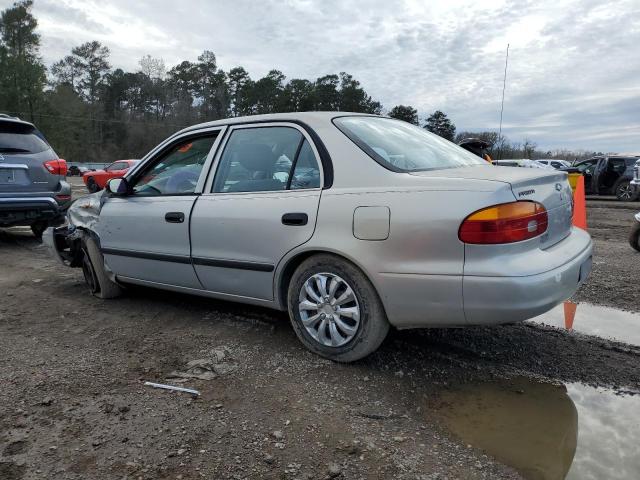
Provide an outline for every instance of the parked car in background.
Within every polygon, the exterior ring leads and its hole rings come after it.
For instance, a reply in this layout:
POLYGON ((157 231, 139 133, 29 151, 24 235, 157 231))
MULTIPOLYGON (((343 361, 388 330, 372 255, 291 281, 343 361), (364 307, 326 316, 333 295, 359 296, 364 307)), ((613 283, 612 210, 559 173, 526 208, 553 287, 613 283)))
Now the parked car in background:
POLYGON ((119 160, 114 162, 102 169, 86 172, 82 175, 83 181, 87 187, 88 191, 93 193, 103 189, 105 186, 107 181, 113 178, 121 178, 128 172, 130 168, 138 164, 140 160, 119 160))
POLYGON ((297 336, 310 351, 337 361, 354 361, 376 350, 392 325, 401 328, 479 325, 517 322, 539 315, 571 296, 591 272, 592 242, 586 231, 572 227, 572 194, 566 173, 544 169, 497 168, 456 145, 407 122, 377 116, 334 112, 307 112, 232 118, 198 125, 179 131, 154 149, 122 178, 110 180, 105 191, 84 197, 68 211, 69 225, 48 230, 45 236, 54 256, 69 266, 82 267, 91 293, 104 299, 120 295, 122 286, 136 284, 287 310, 297 336))
POLYGON ((29 226, 38 238, 49 225, 61 223, 64 218, 64 213, 71 200, 71 186, 64 180, 68 169, 65 160, 59 158, 40 131, 32 124, 3 114, 0 118, 0 227, 29 226))
POLYGON ((67 176, 81 176, 85 173, 89 171, 90 170, 86 167, 78 165, 69 165, 68 168, 67 176))
POLYGON ((635 164, 633 168, 633 178, 630 183, 630 184, 633 189, 633 193, 636 198, 640 198, 640 159, 638 159, 635 164))
POLYGON ((550 166, 556 169, 568 168, 571 167, 571 162, 567 161, 568 160, 552 159, 538 159, 537 162, 542 164, 545 165, 550 166))
POLYGON ((498 166, 523 167, 521 168, 532 168, 554 170, 554 167, 539 162, 539 161, 528 159, 503 159, 499 160, 493 160, 491 163, 498 166))
POLYGON ((634 219, 634 223, 633 223, 629 237, 629 243, 635 250, 640 251, 640 212, 635 214, 634 219))
POLYGON ((478 156, 486 161, 491 163, 492 159, 489 154, 488 150, 491 145, 487 142, 478 138, 466 138, 459 142, 458 141, 458 145, 468 151, 478 156))
POLYGON ((571 167, 582 173, 585 179, 585 190, 586 194, 597 195, 615 195, 618 200, 627 201, 635 200, 638 196, 637 190, 631 182, 634 178, 635 166, 640 156, 629 156, 613 155, 611 156, 598 156, 577 163, 571 167))

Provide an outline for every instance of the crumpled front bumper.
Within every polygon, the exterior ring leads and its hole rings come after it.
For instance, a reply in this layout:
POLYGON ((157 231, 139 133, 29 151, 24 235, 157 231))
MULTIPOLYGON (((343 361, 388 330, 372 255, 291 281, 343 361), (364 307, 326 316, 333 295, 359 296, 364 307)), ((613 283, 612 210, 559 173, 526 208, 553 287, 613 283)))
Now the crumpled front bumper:
POLYGON ((45 230, 42 237, 43 243, 48 249, 53 258, 54 258, 66 267, 75 267, 80 266, 79 261, 80 261, 78 249, 79 247, 76 241, 80 239, 83 233, 71 224, 58 227, 50 227, 45 230))

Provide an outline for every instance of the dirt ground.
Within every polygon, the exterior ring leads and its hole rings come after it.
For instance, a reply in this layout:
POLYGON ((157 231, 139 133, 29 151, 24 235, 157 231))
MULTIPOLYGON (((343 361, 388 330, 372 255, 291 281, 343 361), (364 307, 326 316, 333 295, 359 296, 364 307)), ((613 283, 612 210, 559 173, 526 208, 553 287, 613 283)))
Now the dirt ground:
MULTIPOLYGON (((263 309, 145 289, 133 289, 119 300, 101 301, 87 294, 80 270, 65 269, 50 258, 47 251, 26 232, 11 230, 0 234, 0 479, 64 478, 215 479, 319 479, 328 478, 467 479, 520 478, 517 472, 458 440, 439 423, 429 407, 438 393, 455 385, 515 375, 640 391, 640 348, 558 330, 530 325, 484 328, 393 332, 378 352, 363 361, 348 365, 334 364, 310 354, 298 342, 284 314, 263 309), (201 397, 149 388, 143 381, 179 382, 168 377, 184 374, 189 369, 206 379, 182 379, 184 386, 201 390, 201 397)), ((640 257, 625 242, 634 210, 602 202, 590 202, 589 224, 597 245, 590 282, 577 295, 578 300, 637 310, 636 297, 640 257)))

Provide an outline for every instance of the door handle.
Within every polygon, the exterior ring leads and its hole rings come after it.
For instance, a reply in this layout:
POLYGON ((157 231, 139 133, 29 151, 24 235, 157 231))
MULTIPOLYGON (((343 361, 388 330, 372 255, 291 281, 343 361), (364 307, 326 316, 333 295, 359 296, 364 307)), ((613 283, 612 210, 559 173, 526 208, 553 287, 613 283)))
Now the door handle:
POLYGON ((183 223, 185 219, 185 216, 183 212, 169 212, 165 214, 165 221, 171 223, 183 223))
POLYGON ((308 215, 305 213, 287 213, 282 216, 282 222, 284 225, 295 226, 305 226, 308 222, 308 215))

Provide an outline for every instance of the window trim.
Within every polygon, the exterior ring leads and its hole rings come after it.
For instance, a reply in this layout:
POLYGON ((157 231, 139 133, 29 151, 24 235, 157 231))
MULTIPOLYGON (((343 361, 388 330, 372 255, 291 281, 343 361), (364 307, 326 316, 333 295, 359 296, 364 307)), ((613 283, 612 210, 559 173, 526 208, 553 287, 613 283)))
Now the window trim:
MULTIPOLYGON (((256 125, 278 123, 294 124, 302 128, 308 135, 311 140, 310 142, 314 150, 320 160, 319 164, 322 170, 322 179, 323 189, 328 189, 333 186, 334 176, 334 172, 332 159, 322 139, 312 127, 304 121, 293 118, 286 118, 271 120, 247 120, 239 122, 234 122, 230 118, 219 121, 220 123, 214 126, 208 127, 204 124, 191 126, 182 131, 184 133, 192 133, 203 128, 214 128, 216 127, 231 128, 235 126, 250 125, 256 125)), ((361 116, 365 116, 378 117, 378 115, 368 114, 362 114, 361 116)), ((341 115, 344 116, 355 116, 353 115, 341 115)), ((222 133, 226 136, 226 132, 222 133)))
MULTIPOLYGON (((299 192, 321 191, 324 187, 324 166, 321 160, 319 152, 311 138, 311 136, 304 127, 294 122, 286 120, 287 121, 269 121, 235 124, 230 125, 224 135, 224 140, 220 143, 211 167, 206 179, 202 195, 221 195, 228 196, 239 195, 286 194, 290 192, 299 192), (241 129, 268 128, 281 127, 292 128, 300 132, 302 137, 296 150, 296 155, 292 163, 292 168, 290 172, 290 179, 297 159, 298 154, 305 139, 309 142, 320 171, 320 186, 306 189, 297 189, 293 190, 286 188, 282 190, 270 190, 243 192, 213 192, 213 188, 222 157, 233 132, 241 129)), ((289 179, 286 185, 289 186, 289 179)))
POLYGON ((164 155, 178 144, 183 142, 189 140, 216 135, 210 150, 204 163, 197 183, 194 192, 167 195, 137 194, 130 193, 127 197, 132 198, 191 196, 197 196, 202 194, 204 184, 208 175, 211 165, 226 129, 226 126, 218 126, 192 132, 192 131, 170 137, 156 147, 137 164, 130 167, 124 178, 126 178, 132 189, 136 180, 150 169, 155 164, 158 159, 164 155))

